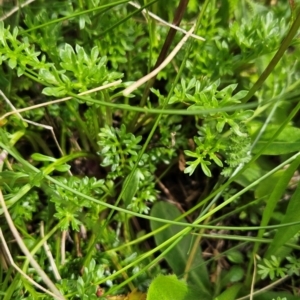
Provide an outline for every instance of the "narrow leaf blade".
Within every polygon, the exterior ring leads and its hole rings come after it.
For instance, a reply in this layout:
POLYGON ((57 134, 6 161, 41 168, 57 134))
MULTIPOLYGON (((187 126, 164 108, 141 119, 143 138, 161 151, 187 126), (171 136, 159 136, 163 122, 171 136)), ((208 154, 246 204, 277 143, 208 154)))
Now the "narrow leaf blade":
MULTIPOLYGON (((183 275, 189 255, 189 251, 193 240, 191 235, 186 235, 180 240, 176 246, 166 254, 165 258, 175 274, 179 276, 183 275)), ((188 277, 188 283, 199 288, 199 293, 203 294, 203 296, 209 297, 210 293, 209 289, 210 285, 209 277, 201 252, 200 246, 199 246, 188 277)), ((157 202, 153 207, 151 211, 151 216, 163 219, 173 220, 180 216, 180 211, 174 206, 166 202, 157 202)), ((155 235, 155 241, 158 246, 176 234, 183 229, 181 226, 172 225, 155 235)), ((162 223, 151 221, 151 229, 153 231, 161 227, 162 223)), ((187 222, 183 218, 180 222, 187 222)))
POLYGON ((133 176, 128 175, 124 182, 123 187, 124 190, 123 193, 122 197, 126 206, 130 204, 138 188, 140 176, 139 175, 139 171, 137 168, 132 175, 133 176), (129 181, 130 178, 130 183, 129 181))
MULTIPOLYGON (((294 225, 292 226, 279 228, 274 237, 271 244, 269 246, 265 256, 267 258, 273 255, 277 257, 279 255, 281 247, 298 233, 300 229, 300 225, 294 225)), ((300 205, 300 184, 298 184, 297 188, 289 202, 286 212, 282 220, 282 224, 290 222, 295 222, 300 221, 299 207, 300 205)))

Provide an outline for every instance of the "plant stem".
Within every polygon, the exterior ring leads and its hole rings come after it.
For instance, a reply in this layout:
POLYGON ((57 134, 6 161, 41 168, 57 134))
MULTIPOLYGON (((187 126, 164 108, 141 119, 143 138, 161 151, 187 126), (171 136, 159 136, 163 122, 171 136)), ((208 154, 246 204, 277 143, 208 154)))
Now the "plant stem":
POLYGON ((292 40, 296 34, 300 25, 300 11, 299 9, 297 17, 293 23, 287 35, 282 42, 280 47, 271 61, 267 67, 245 97, 241 100, 244 104, 245 103, 251 99, 252 97, 256 92, 261 87, 268 77, 272 72, 280 60, 291 43, 292 40))
MULTIPOLYGON (((154 67, 153 66, 153 70, 160 66, 161 64, 165 59, 172 43, 174 39, 175 35, 177 31, 173 28, 170 28, 159 56, 154 67)), ((189 1, 190 0, 180 0, 180 2, 175 12, 174 18, 172 24, 179 26, 184 14, 189 1)), ((142 98, 140 102, 140 107, 144 107, 144 106, 149 95, 150 89, 153 85, 156 79, 156 75, 150 80, 148 81, 143 94, 142 98)), ((130 130, 133 129, 138 119, 138 114, 136 114, 133 119, 129 127, 130 130)))

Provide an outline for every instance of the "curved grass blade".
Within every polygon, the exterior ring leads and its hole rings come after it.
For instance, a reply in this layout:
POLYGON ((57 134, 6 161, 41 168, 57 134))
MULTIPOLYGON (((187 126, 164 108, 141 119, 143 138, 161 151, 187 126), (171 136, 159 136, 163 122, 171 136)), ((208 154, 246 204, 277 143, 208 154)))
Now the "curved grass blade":
MULTIPOLYGON (((165 258, 169 265, 177 276, 181 276, 184 272, 189 257, 188 254, 192 241, 192 235, 186 235, 181 239, 173 249, 166 254, 165 258)), ((195 260, 193 262, 191 266, 191 270, 188 277, 188 283, 194 286, 197 286, 204 295, 209 296, 210 294, 210 285, 208 272, 203 260, 200 245, 195 256, 195 260)), ((180 216, 180 211, 174 206, 168 203, 164 202, 157 202, 153 207, 151 211, 151 216, 164 219, 173 220, 180 216)), ((171 225, 166 229, 156 234, 155 237, 156 244, 159 245, 182 230, 180 226, 175 225, 171 225)), ((151 221, 151 226, 152 232, 162 226, 161 224, 152 220, 151 221)), ((186 222, 184 219, 182 222, 186 222)))
MULTIPOLYGON (((300 229, 300 225, 296 225, 291 227, 283 228, 278 229, 272 242, 268 248, 267 253, 266 251, 265 257, 269 257, 272 255, 280 257, 280 253, 281 247, 298 233, 300 229)), ((300 202, 300 185, 298 182, 298 186, 289 202, 286 212, 281 222, 282 223, 287 221, 291 222, 295 221, 300 220, 299 208, 300 202)), ((297 159, 298 163, 299 166, 299 159, 297 159)))

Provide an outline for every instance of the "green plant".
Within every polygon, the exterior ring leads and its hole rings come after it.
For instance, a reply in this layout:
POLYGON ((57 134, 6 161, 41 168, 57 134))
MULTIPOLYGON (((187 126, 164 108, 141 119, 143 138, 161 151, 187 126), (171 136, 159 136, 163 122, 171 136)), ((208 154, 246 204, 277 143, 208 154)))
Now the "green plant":
POLYGON ((297 258, 300 223, 298 211, 300 188, 298 182, 300 136, 299 121, 299 47, 298 34, 300 23, 299 5, 291 1, 218 0, 207 1, 119 1, 79 0, 46 2, 37 0, 32 3, 21 1, 13 14, 8 13, 13 4, 2 0, 0 7, 0 110, 0 188, 1 246, 0 299, 101 299, 109 300, 204 299, 235 300, 254 295, 256 299, 297 299, 300 263, 297 258), (138 79, 149 73, 144 86, 138 79), (168 61, 158 73, 156 69, 168 61), (257 263, 255 257, 263 257, 257 263))
POLYGON ((280 262, 275 258, 277 257, 273 256, 272 255, 271 260, 264 259, 264 264, 266 265, 258 264, 258 268, 260 269, 258 272, 258 274, 260 274, 262 278, 263 279, 269 276, 272 281, 275 277, 281 277, 285 276, 287 270, 284 268, 280 267, 280 262))
POLYGON ((295 275, 299 276, 299 260, 294 257, 287 257, 287 259, 289 263, 284 266, 285 267, 280 267, 280 262, 275 256, 271 256, 271 260, 264 258, 263 260, 264 264, 258 264, 258 268, 259 268, 258 274, 260 274, 262 278, 263 279, 269 276, 272 281, 275 277, 283 277, 287 275, 287 274, 291 276, 291 275, 295 274, 295 275))
MULTIPOLYGON (((196 161, 188 162, 190 166, 184 170, 187 173, 192 174, 200 163, 203 172, 208 176, 211 176, 211 171, 207 166, 213 162, 220 167, 224 166, 217 154, 222 153, 226 154, 227 158, 226 162, 229 166, 223 171, 228 177, 232 172, 232 170, 240 164, 248 162, 250 158, 248 154, 250 147, 250 140, 242 122, 251 117, 253 112, 249 111, 236 111, 231 114, 224 112, 216 111, 216 113, 212 113, 205 115, 205 121, 199 126, 199 137, 194 137, 195 147, 195 151, 186 150, 185 154, 191 157, 195 157, 196 161)), ((214 109, 223 108, 238 103, 246 95, 247 91, 241 91, 232 96, 233 92, 237 86, 236 84, 230 85, 221 90, 217 90, 221 82, 219 81, 201 88, 201 83, 194 78, 188 84, 182 79, 180 88, 175 88, 174 93, 175 95, 170 99, 170 103, 175 103, 179 101, 192 102, 189 108, 194 110, 199 109, 214 109)))

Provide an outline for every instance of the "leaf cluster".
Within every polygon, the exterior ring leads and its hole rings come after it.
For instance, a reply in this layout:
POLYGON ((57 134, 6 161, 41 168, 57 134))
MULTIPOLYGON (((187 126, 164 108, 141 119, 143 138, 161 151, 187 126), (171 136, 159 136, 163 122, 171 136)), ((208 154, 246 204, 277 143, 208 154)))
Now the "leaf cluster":
POLYGON ((101 128, 98 138, 98 144, 100 148, 99 154, 103 159, 101 164, 104 168, 110 166, 110 170, 107 177, 111 179, 115 179, 120 176, 124 178, 128 176, 136 163, 138 163, 136 171, 129 188, 134 190, 132 195, 133 199, 128 199, 127 208, 141 212, 147 212, 148 210, 146 203, 148 201, 152 202, 156 200, 157 194, 154 183, 154 178, 153 174, 156 169, 151 161, 151 156, 145 153, 138 161, 138 150, 140 150, 142 146, 140 144, 142 137, 141 136, 135 137, 131 132, 127 133, 125 125, 123 123, 120 129, 112 127, 107 127, 101 128), (132 187, 136 181, 135 188, 132 187))
MULTIPOLYGON (((297 152, 300 146, 299 113, 299 44, 288 31, 297 17, 293 1, 260 1, 246 0, 202 1, 190 0, 181 20, 175 8, 186 1, 138 1, 143 7, 136 9, 127 1, 94 0, 45 2, 36 0, 34 4, 23 6, 21 0, 18 13, 0 22, 0 88, 5 96, 0 104, 0 188, 12 219, 30 252, 54 283, 53 266, 57 265, 61 278, 55 284, 67 299, 99 299, 144 300, 148 289, 147 299, 206 299, 233 300, 245 296, 250 289, 255 260, 258 254, 264 259, 258 265, 257 289, 273 283, 277 277, 290 276, 291 280, 283 288, 287 290, 293 285, 291 292, 269 293, 259 299, 285 298, 294 300, 296 288, 299 284, 298 235, 299 229, 297 209, 299 202, 298 170, 300 163, 297 152), (183 36, 178 31, 173 38, 167 26, 153 19, 143 8, 189 31, 191 23, 198 23, 195 34, 201 35, 205 40, 190 38, 168 65, 157 76, 125 97, 123 90, 154 68, 158 58, 168 55, 183 36), (1 118, 9 110, 22 109, 38 103, 42 106, 1 118), (279 49, 283 54, 280 61, 271 60, 279 49), (45 224, 45 237, 40 237, 40 221, 45 224), (53 99, 69 96, 60 103, 52 104, 53 99), (288 42, 289 48, 284 48, 283 38, 288 42), (108 88, 104 85, 113 82, 115 86, 108 88), (265 69, 268 79, 261 77, 265 69)), ((3 299, 51 299, 3 264, 1 271, 3 299)), ((7 224, 3 223, 2 230, 16 264, 35 281, 42 282, 41 278, 19 250, 7 224)))
POLYGON ((170 99, 170 103, 180 102, 188 105, 188 109, 194 110, 199 109, 216 109, 216 113, 210 113, 204 116, 204 119, 199 126, 198 135, 194 138, 195 146, 195 151, 186 150, 184 154, 197 159, 186 164, 190 165, 185 170, 186 173, 193 174, 198 165, 201 165, 202 170, 207 176, 211 176, 211 172, 208 166, 213 162, 220 167, 223 167, 223 163, 217 154, 223 154, 227 157, 226 162, 228 166, 223 172, 225 176, 229 176, 234 167, 238 166, 239 164, 247 162, 250 158, 247 154, 250 148, 250 139, 244 124, 245 121, 252 116, 253 112, 248 110, 237 110, 231 114, 221 110, 231 105, 238 104, 247 92, 242 90, 233 95, 234 90, 237 88, 237 84, 231 84, 219 90, 220 80, 202 87, 201 82, 194 78, 187 83, 183 78, 181 84, 176 87, 174 91, 174 96, 170 99))

